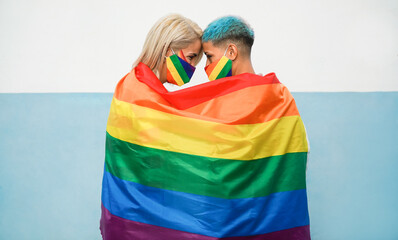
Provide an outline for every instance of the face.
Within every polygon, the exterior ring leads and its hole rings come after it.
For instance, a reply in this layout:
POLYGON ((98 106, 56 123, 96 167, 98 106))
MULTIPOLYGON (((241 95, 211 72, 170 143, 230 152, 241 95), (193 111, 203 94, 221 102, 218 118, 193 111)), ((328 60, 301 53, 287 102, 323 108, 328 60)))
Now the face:
POLYGON ((221 59, 225 52, 225 49, 216 47, 210 42, 206 42, 202 44, 204 53, 206 56, 207 57, 206 66, 221 59))
MULTIPOLYGON (((181 49, 188 63, 192 64, 193 66, 198 57, 202 46, 201 44, 201 40, 199 39, 196 40, 185 48, 183 49, 181 49)), ((167 73, 166 64, 167 63, 164 63, 161 70, 159 79, 162 83, 166 82, 167 73)), ((170 49, 166 56, 168 57, 172 55, 173 55, 173 53, 170 49)), ((175 52, 176 54, 178 53, 176 52, 175 52)), ((173 50, 176 51, 178 50, 173 50)))
POLYGON ((182 49, 182 51, 188 63, 189 63, 192 65, 194 65, 195 60, 197 60, 198 56, 202 46, 201 47, 201 42, 198 38, 196 41, 191 44, 186 48, 182 49))

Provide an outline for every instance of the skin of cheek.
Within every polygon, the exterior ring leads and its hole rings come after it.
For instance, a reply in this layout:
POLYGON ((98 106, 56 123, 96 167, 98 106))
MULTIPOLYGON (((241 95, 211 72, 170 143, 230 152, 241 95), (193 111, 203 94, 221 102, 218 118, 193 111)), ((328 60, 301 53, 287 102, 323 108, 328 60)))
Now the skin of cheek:
POLYGON ((224 54, 223 50, 219 48, 214 46, 211 42, 207 42, 203 43, 203 48, 204 52, 209 53, 207 54, 211 55, 211 62, 207 57, 206 66, 207 66, 212 63, 218 61, 224 54))

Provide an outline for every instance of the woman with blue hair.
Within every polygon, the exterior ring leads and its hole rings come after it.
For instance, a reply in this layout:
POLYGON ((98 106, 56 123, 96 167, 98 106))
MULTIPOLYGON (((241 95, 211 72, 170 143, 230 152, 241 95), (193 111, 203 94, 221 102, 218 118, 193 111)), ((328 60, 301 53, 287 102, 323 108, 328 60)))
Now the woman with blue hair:
MULTIPOLYGON (((235 135, 244 141, 250 139, 248 145, 237 146, 237 150, 248 149, 252 154, 256 154, 263 149, 269 149, 272 153, 282 148, 281 152, 275 153, 268 158, 260 158, 254 157, 247 162, 265 164, 255 169, 240 169, 233 178, 223 178, 224 183, 233 182, 245 177, 245 182, 240 189, 233 189, 237 193, 241 193, 252 187, 258 187, 258 194, 248 195, 234 201, 250 202, 244 211, 230 219, 225 217, 227 224, 221 230, 228 229, 223 236, 241 236, 232 239, 259 240, 267 239, 280 240, 310 240, 309 219, 305 180, 308 145, 305 128, 298 111, 293 97, 284 85, 279 81, 274 73, 270 73, 264 76, 256 75, 251 62, 251 50, 254 40, 254 33, 251 27, 240 18, 232 16, 226 16, 218 19, 209 24, 202 35, 202 46, 207 59, 205 70, 210 80, 220 79, 208 84, 217 89, 224 85, 231 89, 235 89, 237 85, 247 83, 245 87, 228 96, 228 100, 234 98, 235 104, 231 105, 236 114, 250 115, 250 119, 261 118, 265 116, 271 116, 244 126, 263 126, 253 135, 240 132, 235 135), (259 130, 269 127, 263 139, 257 144, 254 143, 259 130), (235 232, 234 228, 240 225, 245 226, 240 233, 235 232), (298 133, 301 139, 298 145, 293 142, 298 138, 292 136, 298 133), (256 173, 264 177, 261 181, 256 182, 256 173), (244 220, 238 218, 246 214, 251 217, 244 220), (278 134, 277 138, 272 136, 268 133, 278 134), (298 146, 303 146, 303 148, 292 149, 298 146), (274 166, 267 165, 273 161, 274 166), (268 187, 271 191, 265 192, 268 187), (291 123, 284 122, 293 120, 291 123)), ((237 208, 232 206, 230 211, 235 213, 237 208)))
POLYGON ((251 61, 251 50, 254 40, 254 32, 247 23, 246 23, 240 18, 232 16, 228 16, 216 20, 209 24, 209 25, 205 30, 202 37, 202 41, 204 53, 207 57, 206 68, 206 72, 211 80, 217 79, 230 76, 238 75, 242 73, 255 73, 251 61))

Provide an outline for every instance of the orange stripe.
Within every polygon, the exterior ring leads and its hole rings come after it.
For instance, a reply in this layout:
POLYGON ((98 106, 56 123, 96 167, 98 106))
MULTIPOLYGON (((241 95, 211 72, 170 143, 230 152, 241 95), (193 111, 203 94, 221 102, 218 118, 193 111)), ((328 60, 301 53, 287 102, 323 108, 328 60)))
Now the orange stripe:
POLYGON ((220 119, 226 120, 222 123, 231 124, 250 124, 264 122, 283 117, 290 116, 299 115, 294 99, 283 84, 269 84, 265 85, 260 85, 239 90, 226 95, 221 96, 211 101, 213 107, 209 108, 207 101, 185 110, 185 112, 189 112, 210 118, 209 120, 220 119), (248 96, 252 99, 258 100, 261 104, 255 104, 247 100, 248 96), (283 92, 286 97, 282 98, 278 93, 283 92), (222 108, 214 108, 214 106, 222 106, 222 108), (249 113, 246 115, 242 114, 249 113))
POLYGON ((157 93, 151 89, 145 84, 136 80, 134 74, 128 74, 119 84, 115 92, 115 98, 122 101, 150 108, 167 113, 192 118, 228 124, 247 124, 260 123, 287 116, 299 115, 294 99, 287 89, 283 84, 272 84, 260 85, 249 87, 223 95, 184 110, 177 109, 157 93), (259 104, 251 102, 250 99, 255 99, 259 104), (211 108, 208 103, 212 101, 211 108))
POLYGON ((208 74, 206 75, 210 75, 215 67, 216 67, 217 64, 212 64, 208 65, 208 66, 205 70, 205 72, 208 74))

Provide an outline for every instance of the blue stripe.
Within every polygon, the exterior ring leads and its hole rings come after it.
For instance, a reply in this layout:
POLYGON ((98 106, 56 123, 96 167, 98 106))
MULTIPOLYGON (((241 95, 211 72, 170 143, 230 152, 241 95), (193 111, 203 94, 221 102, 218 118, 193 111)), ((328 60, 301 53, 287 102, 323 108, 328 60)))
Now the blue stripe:
POLYGON ((194 67, 187 62, 182 59, 179 56, 179 60, 181 64, 185 70, 189 78, 191 79, 193 74, 195 70, 195 67, 194 67))
POLYGON ((265 197, 238 199, 226 199, 210 197, 149 187, 136 183, 122 180, 105 171, 104 175, 102 197, 103 205, 114 215, 130 220, 188 232, 216 237, 244 236, 262 234, 309 224, 306 189, 275 193, 265 197))

